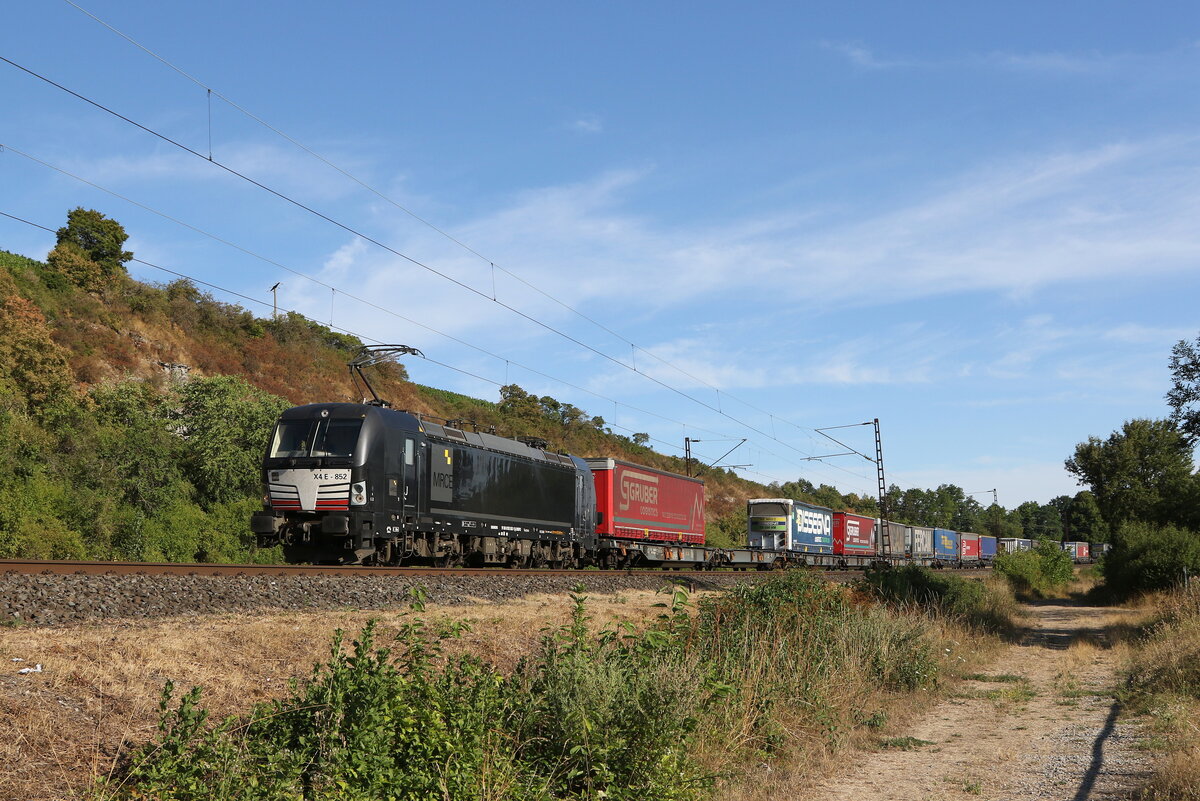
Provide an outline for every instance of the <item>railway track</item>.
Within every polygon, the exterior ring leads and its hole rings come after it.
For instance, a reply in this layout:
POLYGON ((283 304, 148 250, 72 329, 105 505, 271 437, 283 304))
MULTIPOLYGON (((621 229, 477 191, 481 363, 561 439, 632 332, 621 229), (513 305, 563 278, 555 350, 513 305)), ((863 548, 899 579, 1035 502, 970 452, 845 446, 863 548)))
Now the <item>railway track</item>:
MULTIPOLYGON (((498 603, 531 595, 565 595, 583 585, 589 594, 606 595, 636 590, 656 590, 674 582, 694 592, 718 591, 744 581, 755 581, 773 575, 773 571, 719 569, 711 571, 638 569, 630 570, 595 570, 412 568, 305 565, 253 565, 17 560, 0 560, 0 624, 45 625, 233 613, 258 614, 290 611, 403 609, 410 605, 413 591, 420 588, 430 603, 452 605, 498 603)), ((850 583, 862 576, 861 571, 812 571, 823 580, 850 583)), ((954 571, 965 576, 988 571, 954 571)))
MULTIPOLYGON (((723 568, 713 571, 684 570, 676 568, 611 570, 573 570, 482 568, 397 567, 318 565, 288 565, 124 562, 97 561, 0 559, 0 574, 93 575, 254 576, 393 576, 441 578, 464 577, 577 576, 584 580, 587 576, 608 575, 662 575, 666 577, 710 577, 714 575, 755 575, 760 571, 723 568)), ((813 570, 814 574, 836 581, 849 581, 861 576, 862 570, 829 571, 813 570)), ((985 575, 991 572, 989 568, 954 571, 963 575, 985 575)))

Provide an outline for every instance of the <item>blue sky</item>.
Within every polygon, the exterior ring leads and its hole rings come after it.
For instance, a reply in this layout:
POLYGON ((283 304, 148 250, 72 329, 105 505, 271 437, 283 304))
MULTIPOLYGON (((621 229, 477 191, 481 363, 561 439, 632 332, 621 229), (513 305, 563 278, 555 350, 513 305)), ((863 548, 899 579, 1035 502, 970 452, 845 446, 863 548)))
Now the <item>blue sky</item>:
MULTIPOLYGON (((747 436, 730 460, 756 481, 807 479, 872 493, 874 468, 862 459, 804 460, 831 451, 811 429, 881 418, 888 478, 904 487, 956 483, 971 492, 996 488, 1005 507, 1077 491, 1061 464, 1088 435, 1105 436, 1128 418, 1164 416, 1170 345, 1200 331, 1200 7, 1193 3, 461 3, 159 2, 78 0, 79 6, 194 77, 192 82, 67 2, 47 0, 6 9, 0 54, 376 239, 385 249, 308 213, 4 63, 0 63, 0 211, 56 228, 73 206, 95 207, 125 224, 135 256, 266 302, 260 307, 214 291, 263 315, 280 280, 279 304, 375 341, 409 343, 455 371, 418 358, 407 363, 414 380, 494 400, 503 382, 567 401, 678 454, 687 435, 710 460, 747 436), (223 101, 227 98, 338 167, 334 169, 223 101)), ((53 236, 0 217, 0 247, 43 258, 53 236)), ((874 447, 866 428, 841 432, 860 451, 874 447)), ((161 282, 170 276, 135 263, 135 276, 161 282)))

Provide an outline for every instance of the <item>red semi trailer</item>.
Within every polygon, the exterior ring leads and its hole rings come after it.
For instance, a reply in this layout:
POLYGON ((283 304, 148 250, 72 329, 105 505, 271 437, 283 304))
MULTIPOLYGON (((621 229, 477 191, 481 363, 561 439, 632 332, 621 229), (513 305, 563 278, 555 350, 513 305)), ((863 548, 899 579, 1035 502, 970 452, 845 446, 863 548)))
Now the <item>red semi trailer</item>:
POLYGON ((591 458, 585 460, 592 471, 596 489, 599 518, 596 529, 598 536, 618 539, 703 544, 705 536, 705 504, 704 485, 702 480, 608 458, 591 458))
POLYGON ((980 535, 974 533, 960 532, 959 546, 959 558, 962 563, 976 563, 980 561, 981 554, 980 535))
POLYGON ((876 532, 875 519, 849 513, 835 512, 833 516, 833 534, 834 554, 839 555, 874 556, 876 552, 876 532))

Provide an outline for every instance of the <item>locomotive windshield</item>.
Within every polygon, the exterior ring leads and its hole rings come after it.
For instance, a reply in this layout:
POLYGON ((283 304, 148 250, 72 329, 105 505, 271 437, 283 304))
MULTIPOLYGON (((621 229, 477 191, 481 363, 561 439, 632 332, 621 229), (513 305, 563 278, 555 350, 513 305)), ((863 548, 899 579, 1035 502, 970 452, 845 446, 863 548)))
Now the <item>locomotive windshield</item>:
POLYGON ((352 457, 362 424, 362 419, 333 419, 323 418, 316 420, 281 421, 276 429, 269 456, 273 458, 316 457, 352 457))

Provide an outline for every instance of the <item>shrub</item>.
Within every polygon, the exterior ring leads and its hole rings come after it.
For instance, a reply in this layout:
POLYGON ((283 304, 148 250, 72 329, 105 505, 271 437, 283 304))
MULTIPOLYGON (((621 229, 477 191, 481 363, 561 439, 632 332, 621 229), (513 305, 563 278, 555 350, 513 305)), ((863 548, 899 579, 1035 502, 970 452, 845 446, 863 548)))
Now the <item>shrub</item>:
POLYGON ((522 746, 520 761, 542 782, 552 797, 668 800, 695 798, 712 783, 690 756, 689 744, 696 730, 698 711, 715 693, 700 680, 696 666, 681 650, 682 636, 691 621, 676 604, 674 623, 642 633, 609 629, 595 637, 590 633, 583 594, 575 592, 571 624, 545 636, 538 658, 519 667, 513 680, 518 699, 512 729, 522 746))
POLYGON ((168 683, 162 696, 159 740, 133 754, 123 776, 101 787, 101 797, 176 799, 429 799, 470 799, 487 797, 489 781, 504 777, 509 758, 498 731, 509 712, 505 682, 489 668, 468 657, 447 658, 439 668, 440 642, 457 631, 431 632, 418 620, 400 629, 395 648, 378 646, 376 625, 370 622, 346 652, 340 631, 335 637, 327 663, 316 666, 309 681, 294 685, 288 698, 255 707, 248 716, 206 727, 207 713, 198 708, 199 687, 185 694, 173 709, 173 687, 168 683))
POLYGON ((1114 547, 1105 556, 1101 566, 1106 586, 1119 596, 1173 587, 1181 583, 1185 570, 1191 575, 1200 575, 1200 534, 1172 526, 1160 526, 1141 522, 1123 523, 1114 536, 1114 547))
POLYGON ((995 570, 1005 577, 1017 592, 1038 597, 1046 597, 1064 589, 1074 577, 1074 565, 1070 554, 1062 549, 1060 543, 1050 540, 1040 540, 1035 550, 1009 552, 998 555, 994 564, 995 570))

